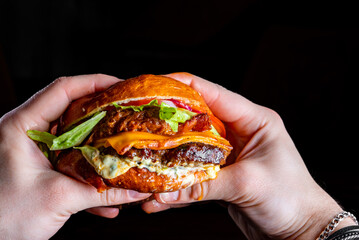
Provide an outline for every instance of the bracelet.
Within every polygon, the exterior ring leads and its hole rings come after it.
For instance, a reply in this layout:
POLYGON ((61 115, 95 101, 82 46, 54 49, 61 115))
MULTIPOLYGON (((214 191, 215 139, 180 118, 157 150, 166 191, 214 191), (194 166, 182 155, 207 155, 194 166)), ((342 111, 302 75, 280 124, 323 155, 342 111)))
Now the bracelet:
POLYGON ((329 236, 327 239, 328 240, 350 240, 348 239, 354 240, 354 239, 358 240, 359 238, 359 226, 357 225, 352 225, 354 226, 350 226, 342 228, 329 236))
POLYGON ((323 240, 327 239, 330 234, 339 224, 342 220, 348 217, 352 218, 356 224, 357 226, 358 224, 358 222, 355 216, 349 212, 345 211, 341 212, 333 218, 333 220, 329 223, 316 240, 323 240))

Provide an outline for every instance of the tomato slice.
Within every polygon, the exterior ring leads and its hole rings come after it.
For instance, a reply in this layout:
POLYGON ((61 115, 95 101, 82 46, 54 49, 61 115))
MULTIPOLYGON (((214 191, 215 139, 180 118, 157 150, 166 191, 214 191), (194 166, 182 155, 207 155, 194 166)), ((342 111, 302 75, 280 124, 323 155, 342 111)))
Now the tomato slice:
POLYGON ((201 112, 197 110, 192 108, 186 104, 183 103, 178 100, 173 99, 171 99, 167 101, 170 101, 176 105, 177 107, 185 109, 189 111, 197 113, 201 113, 201 112))
POLYGON ((148 99, 144 99, 140 100, 132 101, 125 103, 121 103, 121 106, 139 106, 144 105, 150 103, 153 99, 154 101, 154 98, 150 98, 148 99))

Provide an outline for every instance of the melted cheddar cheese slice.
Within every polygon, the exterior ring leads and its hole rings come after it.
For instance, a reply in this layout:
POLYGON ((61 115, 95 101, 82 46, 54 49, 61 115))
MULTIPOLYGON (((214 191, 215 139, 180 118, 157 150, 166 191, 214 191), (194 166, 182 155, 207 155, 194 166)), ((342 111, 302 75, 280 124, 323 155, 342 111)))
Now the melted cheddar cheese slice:
POLYGON ((108 138, 102 139, 96 142, 96 147, 104 146, 107 147, 112 146, 121 156, 133 147, 140 149, 148 148, 154 150, 169 149, 174 148, 187 143, 194 142, 198 142, 215 146, 230 151, 232 148, 227 140, 219 136, 214 135, 211 131, 207 131, 203 132, 191 132, 183 133, 171 136, 165 136, 143 132, 124 132, 108 138))

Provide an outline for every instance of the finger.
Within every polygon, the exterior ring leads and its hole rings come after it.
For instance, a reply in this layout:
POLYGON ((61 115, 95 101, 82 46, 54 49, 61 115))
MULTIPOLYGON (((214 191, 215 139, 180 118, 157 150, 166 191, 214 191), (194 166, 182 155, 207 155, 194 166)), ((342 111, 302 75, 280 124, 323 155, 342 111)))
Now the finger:
POLYGON ((103 217, 110 218, 114 218, 118 215, 119 211, 119 209, 118 208, 102 207, 94 207, 96 208, 92 208, 86 209, 86 211, 92 214, 103 217))
POLYGON ((170 209, 172 207, 168 204, 160 203, 155 200, 151 200, 153 201, 149 201, 142 204, 141 207, 145 212, 149 214, 152 213, 163 211, 170 209))
POLYGON ((151 200, 153 201, 150 201, 143 203, 141 207, 145 212, 151 214, 149 213, 154 213, 164 211, 173 208, 180 208, 185 207, 191 205, 189 204, 168 204, 160 203, 155 200, 151 200))
POLYGON ((83 96, 99 91, 100 91, 121 80, 111 76, 100 74, 96 74, 92 75, 83 75, 71 77, 63 77, 56 80, 48 86, 37 93, 21 106, 18 113, 27 125, 28 129, 36 128, 38 130, 47 130, 49 123, 57 119, 65 110, 72 101, 83 96))
POLYGON ((118 189, 114 188, 105 191, 101 193, 99 193, 95 190, 96 191, 91 191, 90 198, 89 199, 86 193, 83 197, 84 200, 91 200, 87 203, 90 207, 93 206, 95 207, 100 206, 111 206, 124 204, 133 202, 137 202, 145 199, 151 196, 151 194, 149 193, 141 193, 136 191, 123 189, 118 189))
POLYGON ((58 178, 51 181, 46 187, 50 189, 50 194, 52 195, 51 199, 61 199, 61 204, 55 204, 61 206, 65 206, 71 213, 75 213, 82 210, 89 209, 92 213, 103 214, 107 217, 111 217, 114 210, 106 210, 106 211, 102 208, 95 209, 93 208, 101 207, 119 205, 127 203, 135 202, 143 200, 151 196, 151 193, 141 193, 136 191, 117 188, 106 190, 101 193, 97 192, 96 188, 93 187, 78 181, 74 181, 72 178, 68 177, 58 174, 58 178))
POLYGON ((194 75, 187 73, 174 73, 166 75, 166 76, 174 78, 187 84, 196 90, 201 93, 207 104, 215 115, 220 119, 230 125, 236 132, 238 134, 247 136, 259 129, 265 124, 265 115, 262 107, 235 93, 226 89, 219 85, 203 79, 194 75))

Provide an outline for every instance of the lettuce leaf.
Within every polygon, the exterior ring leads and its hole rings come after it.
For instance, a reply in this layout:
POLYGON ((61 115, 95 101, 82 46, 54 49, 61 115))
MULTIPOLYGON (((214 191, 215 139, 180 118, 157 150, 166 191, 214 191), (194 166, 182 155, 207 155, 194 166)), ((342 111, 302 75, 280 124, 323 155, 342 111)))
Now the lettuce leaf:
POLYGON ((215 129, 213 125, 211 125, 211 130, 210 131, 215 135, 220 136, 220 135, 216 129, 215 129))
POLYGON ((138 106, 132 106, 134 105, 128 106, 123 106, 119 105, 115 102, 111 103, 117 108, 126 109, 131 109, 135 111, 136 112, 143 111, 143 108, 152 106, 159 107, 161 106, 158 104, 158 100, 154 99, 156 100, 152 100, 150 103, 138 106))
POLYGON ((90 134, 92 130, 102 118, 106 115, 106 110, 96 114, 92 117, 86 121, 67 132, 57 137, 47 132, 43 132, 35 130, 28 130, 27 135, 33 140, 44 143, 47 145, 50 150, 61 150, 73 147, 81 144, 84 139, 90 134))
POLYGON ((159 118, 163 120, 168 120, 172 118, 176 113, 178 109, 174 107, 170 107, 170 106, 164 103, 163 103, 160 105, 159 118))
POLYGON ((77 126, 71 130, 61 135, 53 140, 53 143, 50 149, 51 150, 61 150, 73 147, 78 145, 81 144, 84 139, 90 134, 92 130, 102 118, 106 115, 106 111, 102 111, 102 112, 96 114, 88 120, 77 126))
POLYGON ((197 114, 184 109, 179 108, 175 108, 171 107, 164 103, 161 104, 160 115, 160 119, 165 120, 171 127, 171 128, 174 132, 178 132, 178 125, 179 123, 183 123, 190 119, 197 114))
POLYGON ((51 134, 47 132, 45 132, 34 130, 28 130, 27 133, 28 136, 33 140, 44 143, 49 147, 47 148, 51 148, 53 141, 56 137, 56 136, 51 134))

